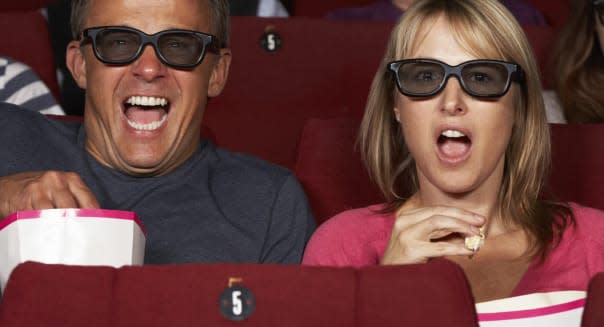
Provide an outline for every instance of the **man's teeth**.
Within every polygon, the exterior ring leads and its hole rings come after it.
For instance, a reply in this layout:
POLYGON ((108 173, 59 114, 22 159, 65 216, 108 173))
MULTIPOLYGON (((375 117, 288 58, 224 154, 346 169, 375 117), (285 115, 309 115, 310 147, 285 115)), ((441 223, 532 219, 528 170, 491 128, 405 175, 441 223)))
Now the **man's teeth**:
POLYGON ((151 131, 155 130, 161 126, 166 120, 168 115, 164 115, 159 121, 155 121, 150 123, 144 124, 139 123, 131 121, 132 120, 127 120, 128 125, 133 128, 137 130, 144 131, 151 131))
POLYGON ((442 132, 441 135, 445 137, 452 138, 464 137, 466 135, 459 131, 453 130, 446 130, 442 132))
POLYGON ((140 106, 166 106, 168 102, 167 99, 158 97, 142 96, 131 96, 131 97, 127 99, 126 103, 131 105, 140 106))

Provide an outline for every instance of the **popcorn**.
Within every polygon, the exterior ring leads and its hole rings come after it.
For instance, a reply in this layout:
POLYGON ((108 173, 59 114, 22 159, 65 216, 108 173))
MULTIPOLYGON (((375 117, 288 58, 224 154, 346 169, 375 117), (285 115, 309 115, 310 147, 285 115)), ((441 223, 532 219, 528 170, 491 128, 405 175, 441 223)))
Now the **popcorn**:
POLYGON ((465 246, 466 248, 475 252, 479 250, 479 249, 483 244, 485 239, 484 230, 484 226, 480 228, 480 234, 478 235, 467 237, 465 239, 465 246))

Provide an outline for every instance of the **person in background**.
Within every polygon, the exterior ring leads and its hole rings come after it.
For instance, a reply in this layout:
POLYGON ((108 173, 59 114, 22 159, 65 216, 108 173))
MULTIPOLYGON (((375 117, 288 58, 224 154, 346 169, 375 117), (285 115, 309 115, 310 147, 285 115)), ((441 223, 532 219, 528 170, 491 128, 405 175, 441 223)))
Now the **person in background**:
POLYGON ((270 17, 288 17, 289 14, 284 5, 278 0, 230 0, 231 10, 231 16, 247 16, 270 17))
MULTIPOLYGON (((355 20, 369 20, 392 21, 396 21, 403 13, 415 0, 378 0, 366 6, 353 8, 344 8, 336 9, 327 13, 325 17, 330 19, 355 20)), ((546 21, 542 13, 532 5, 524 0, 501 0, 500 2, 506 6, 514 15, 521 25, 545 25, 546 21)))
POLYGON ((7 57, 0 56, 0 102, 5 102, 19 105, 25 109, 38 112, 45 114, 64 115, 64 111, 57 102, 48 88, 35 72, 28 66, 23 63, 19 62, 7 57))
POLYGON ((219 95, 226 83, 231 60, 229 45, 229 5, 227 0, 72 0, 71 22, 74 39, 66 48, 67 66, 78 85, 85 90, 84 122, 58 121, 8 105, 0 105, 0 154, 0 219, 17 211, 56 208, 98 208, 133 211, 140 217, 146 229, 145 264, 228 262, 265 263, 299 263, 307 240, 314 229, 315 222, 301 186, 290 171, 250 156, 221 149, 200 138, 203 115, 209 99, 219 95))
POLYGON ((394 28, 382 63, 373 80, 360 130, 360 150, 370 174, 386 199, 386 203, 343 212, 323 223, 313 235, 306 249, 302 264, 332 266, 361 266, 425 263, 435 258, 443 258, 459 264, 467 276, 476 303, 534 293, 573 290, 586 291, 590 278, 604 268, 604 212, 572 203, 565 203, 543 199, 541 191, 551 160, 550 133, 545 114, 538 69, 529 43, 521 27, 506 8, 494 0, 417 0, 394 28))
POLYGON ((570 2, 571 10, 570 18, 560 34, 559 38, 552 55, 553 59, 551 73, 555 92, 549 91, 544 92, 548 111, 562 112, 568 123, 604 123, 604 93, 601 88, 604 83, 604 0, 577 0, 570 2))

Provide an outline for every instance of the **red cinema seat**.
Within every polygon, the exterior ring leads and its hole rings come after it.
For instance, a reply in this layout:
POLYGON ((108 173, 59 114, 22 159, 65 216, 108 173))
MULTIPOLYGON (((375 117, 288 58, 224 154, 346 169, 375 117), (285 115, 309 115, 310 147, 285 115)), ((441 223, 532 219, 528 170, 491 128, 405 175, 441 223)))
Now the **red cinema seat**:
POLYGON ((0 326, 6 326, 23 327, 27 326, 72 327, 80 326, 95 327, 111 327, 111 303, 113 288, 114 269, 109 267, 84 267, 49 265, 29 262, 16 267, 10 276, 14 276, 2 291, 2 298, 0 304, 0 326))
POLYGON ((19 265, 13 272, 7 284, 0 306, 0 326, 7 327, 36 326, 60 327, 83 326, 103 327, 204 326, 310 326, 314 327, 391 326, 422 326, 426 327, 455 326, 476 326, 476 317, 468 284, 460 267, 451 262, 438 260, 428 264, 358 268, 307 267, 294 265, 216 264, 164 265, 116 268, 51 265, 29 262, 19 265), (235 286, 241 293, 236 293, 228 286, 235 286))
POLYGON ((266 19, 254 17, 233 17, 231 32, 232 65, 228 82, 222 94, 211 101, 205 113, 204 121, 215 133, 218 144, 232 150, 250 153, 292 169, 296 159, 296 147, 305 121, 311 117, 325 118, 343 116, 361 116, 370 84, 384 52, 391 25, 384 23, 350 23, 307 18, 266 19), (272 53, 262 48, 262 40, 269 42, 263 35, 267 31, 277 33, 270 37, 272 44, 281 43, 272 53))
POLYGON ((588 287, 588 292, 582 318, 581 327, 600 327, 604 326, 604 272, 602 272, 597 274, 592 278, 588 287))
POLYGON ((558 30, 565 24, 568 18, 569 14, 570 1, 579 1, 577 0, 554 0, 556 1, 548 0, 530 0, 530 2, 542 12, 548 24, 558 30))
POLYGON ((242 324, 246 326, 321 326, 329 327, 354 326, 356 272, 352 269, 305 267, 290 265, 217 264, 213 265, 164 265, 116 268, 49 265, 29 262, 19 266, 14 270, 8 283, 0 307, 0 326, 6 327, 27 326, 70 327, 81 326, 106 327, 163 326, 239 326, 243 322, 227 319, 220 308, 233 312, 237 301, 245 301, 241 308, 250 308, 253 302, 254 309, 242 324), (253 298, 237 294, 235 300, 229 292, 225 301, 222 295, 230 284, 244 287, 253 293, 253 298))
POLYGON ((0 2, 0 11, 17 11, 32 10, 36 10, 46 6, 56 0, 29 0, 9 1, 8 0, 0 2))
POLYGON ((59 89, 56 77, 56 69, 47 23, 43 16, 36 10, 30 11, 12 11, 4 12, 0 11, 0 55, 7 56, 24 63, 31 67, 39 76, 50 89, 56 99, 59 99, 59 89))
POLYGON ((320 18, 324 16, 328 12, 332 10, 340 8, 359 7, 367 5, 378 0, 311 0, 301 1, 294 1, 294 6, 293 15, 295 16, 316 17, 320 18))
POLYGON ((304 188, 308 198, 318 225, 338 213, 345 210, 366 206, 384 201, 376 185, 371 182, 355 145, 360 120, 351 118, 333 118, 331 119, 309 119, 305 124, 298 150, 298 157, 294 172, 304 188))
POLYGON ((362 268, 359 272, 359 287, 357 296, 360 300, 357 310, 358 320, 357 327, 391 326, 438 327, 446 326, 451 327, 478 327, 474 301, 469 284, 463 271, 459 266, 445 259, 436 259, 427 264, 419 264, 395 266, 379 266, 362 268))
POLYGON ((540 71, 540 78, 544 88, 551 88, 551 81, 549 69, 551 50, 556 40, 557 35, 553 27, 546 26, 533 26, 529 25, 527 26, 523 26, 524 31, 531 46, 540 71))
POLYGON ((604 164, 604 124, 551 124, 552 138, 552 157, 553 165, 551 175, 548 181, 548 187, 558 199, 577 202, 581 204, 604 210, 604 176, 601 171, 604 164))

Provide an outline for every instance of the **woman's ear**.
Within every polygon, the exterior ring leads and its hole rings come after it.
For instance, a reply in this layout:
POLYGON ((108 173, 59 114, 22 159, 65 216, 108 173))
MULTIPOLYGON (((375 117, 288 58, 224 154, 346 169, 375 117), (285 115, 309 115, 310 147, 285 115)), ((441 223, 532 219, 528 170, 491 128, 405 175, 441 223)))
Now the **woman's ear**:
POLYGON ((68 45, 66 51, 66 65, 79 87, 85 90, 87 86, 86 67, 86 62, 83 54, 81 50, 79 41, 71 41, 68 45))
POLYGON ((208 97, 214 97, 219 95, 222 91, 227 82, 231 61, 231 52, 229 48, 225 48, 220 50, 220 55, 212 70, 208 86, 208 97))
POLYGON ((398 108, 396 107, 395 106, 393 110, 396 121, 400 123, 400 113, 398 108))

